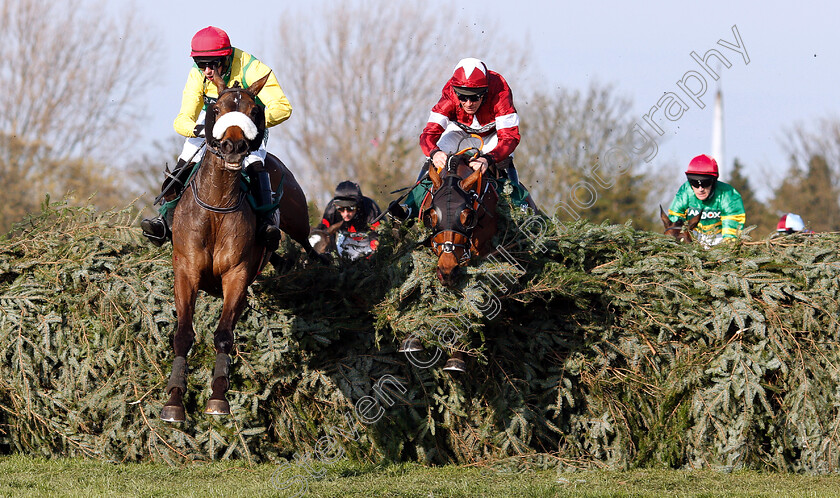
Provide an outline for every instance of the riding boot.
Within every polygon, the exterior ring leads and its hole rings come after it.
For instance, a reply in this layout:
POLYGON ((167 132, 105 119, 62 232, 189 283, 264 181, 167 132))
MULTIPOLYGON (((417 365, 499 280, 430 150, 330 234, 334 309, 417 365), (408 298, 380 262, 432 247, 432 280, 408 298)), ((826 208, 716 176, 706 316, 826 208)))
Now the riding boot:
MULTIPOLYGON (((161 193, 156 200, 156 204, 159 200, 170 200, 176 198, 183 190, 191 170, 183 159, 179 159, 172 173, 167 173, 167 177, 164 181, 161 187, 161 193)), ((168 225, 167 219, 162 216, 158 216, 153 218, 146 218, 141 221, 141 227, 145 236, 155 245, 159 247, 163 245, 167 240, 171 239, 171 232, 168 225)))
POLYGON ((387 212, 395 218, 402 221, 406 220, 408 217, 408 213, 402 204, 401 205, 399 200, 394 200, 388 205, 387 212))
POLYGON ((507 177, 512 184, 516 186, 520 185, 519 180, 518 173, 514 164, 511 159, 506 169, 507 177))
POLYGON ((431 180, 428 179, 428 173, 431 160, 427 160, 423 164, 419 172, 415 185, 405 197, 402 203, 398 200, 392 201, 387 208, 387 212, 396 219, 403 221, 418 213, 424 197, 431 187, 431 180))
MULTIPOLYGON (((258 208, 272 204, 273 200, 273 192, 271 188, 270 175, 264 168, 263 162, 257 162, 250 165, 248 170, 251 181, 251 192, 256 204, 258 208)), ((281 236, 281 230, 271 222, 272 216, 268 211, 257 214, 258 220, 257 241, 266 246, 268 250, 272 251, 277 249, 281 236)))

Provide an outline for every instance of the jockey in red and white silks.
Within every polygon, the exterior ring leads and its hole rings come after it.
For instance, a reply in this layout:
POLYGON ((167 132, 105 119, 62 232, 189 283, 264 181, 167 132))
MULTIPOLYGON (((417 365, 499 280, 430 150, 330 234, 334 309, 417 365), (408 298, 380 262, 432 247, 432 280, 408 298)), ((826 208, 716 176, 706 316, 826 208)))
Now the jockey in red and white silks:
POLYGON ((429 158, 438 150, 448 153, 457 152, 462 140, 474 133, 482 137, 484 144, 482 151, 484 157, 491 163, 497 163, 509 157, 520 143, 519 124, 519 117, 513 103, 512 91, 503 77, 498 73, 488 70, 483 62, 474 58, 465 58, 458 63, 452 76, 443 87, 441 98, 432 108, 428 121, 420 137, 420 145, 423 152, 429 158), (477 110, 472 110, 469 106, 477 106, 477 110))

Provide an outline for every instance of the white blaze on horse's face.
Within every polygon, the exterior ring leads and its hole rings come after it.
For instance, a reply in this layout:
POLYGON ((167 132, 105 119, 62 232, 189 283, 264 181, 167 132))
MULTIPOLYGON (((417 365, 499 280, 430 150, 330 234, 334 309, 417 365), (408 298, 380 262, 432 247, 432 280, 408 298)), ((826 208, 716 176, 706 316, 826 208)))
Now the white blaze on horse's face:
POLYGON ((213 137, 220 141, 227 129, 233 126, 239 127, 248 140, 252 140, 257 136, 258 130, 254 122, 245 114, 238 111, 229 112, 219 117, 216 121, 213 127, 213 137))

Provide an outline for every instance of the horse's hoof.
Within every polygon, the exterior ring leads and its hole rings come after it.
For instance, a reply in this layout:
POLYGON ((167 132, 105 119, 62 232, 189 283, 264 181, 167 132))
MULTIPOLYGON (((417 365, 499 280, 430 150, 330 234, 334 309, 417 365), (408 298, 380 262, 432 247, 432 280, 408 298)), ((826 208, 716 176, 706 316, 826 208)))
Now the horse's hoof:
POLYGON ((403 340, 400 345, 398 349, 398 353, 415 352, 424 350, 422 343, 415 337, 410 337, 403 340))
POLYGON ((211 415, 230 415, 230 408, 229 404, 226 400, 220 399, 209 399, 204 413, 211 415))
POLYGON ((162 410, 160 416, 163 421, 170 422, 185 422, 185 410, 183 406, 165 405, 162 410))
POLYGON ((444 371, 455 372, 462 372, 460 373, 466 372, 466 365, 464 361, 460 359, 456 358, 449 358, 446 362, 443 368, 444 371))

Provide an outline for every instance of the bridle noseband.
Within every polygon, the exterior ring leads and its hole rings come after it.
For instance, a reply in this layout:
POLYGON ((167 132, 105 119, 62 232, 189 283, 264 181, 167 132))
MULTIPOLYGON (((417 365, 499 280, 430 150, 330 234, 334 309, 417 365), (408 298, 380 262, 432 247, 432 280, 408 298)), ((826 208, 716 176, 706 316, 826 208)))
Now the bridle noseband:
MULTIPOLYGON (((237 202, 231 206, 225 207, 212 206, 199 198, 196 183, 198 175, 194 175, 189 184, 193 191, 193 196, 197 204, 204 209, 214 213, 230 213, 239 210, 248 194, 244 189, 240 189, 237 202)), ((205 130, 208 135, 205 142, 205 146, 208 151, 223 161, 225 170, 236 172, 242 172, 242 163, 240 162, 237 167, 230 167, 228 163, 219 147, 219 140, 214 139, 212 135, 212 130, 205 130)), ((239 83, 235 82, 233 87, 227 88, 220 92, 217 102, 225 95, 231 93, 237 94, 233 97, 237 110, 242 99, 243 88, 239 87, 239 83)), ((219 117, 213 114, 213 123, 219 117)), ((203 159, 199 168, 205 164, 203 159)), ((253 105, 257 105, 255 101, 253 105)))
POLYGON ((462 179, 454 174, 450 174, 443 178, 443 183, 432 195, 432 203, 430 208, 436 212, 436 223, 431 227, 434 231, 431 240, 433 251, 437 254, 444 253, 453 254, 458 247, 464 251, 458 260, 459 264, 465 263, 471 258, 470 245, 474 229, 477 224, 478 217, 475 211, 480 204, 484 191, 480 197, 476 192, 463 190, 460 185, 462 179), (441 242, 434 240, 444 233, 454 233, 466 239, 467 243, 456 243, 451 241, 441 242), (471 221, 464 225, 460 218, 462 212, 472 208, 471 221), (441 228, 441 224, 445 224, 448 228, 441 228))

